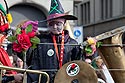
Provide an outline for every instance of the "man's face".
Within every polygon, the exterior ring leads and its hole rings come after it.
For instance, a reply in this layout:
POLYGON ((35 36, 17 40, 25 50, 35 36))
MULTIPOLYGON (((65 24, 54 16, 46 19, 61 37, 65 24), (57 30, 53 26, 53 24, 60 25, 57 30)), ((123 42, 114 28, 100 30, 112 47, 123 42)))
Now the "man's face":
POLYGON ((65 19, 55 19, 48 22, 48 24, 49 30, 54 34, 58 34, 62 33, 63 29, 64 29, 65 19))

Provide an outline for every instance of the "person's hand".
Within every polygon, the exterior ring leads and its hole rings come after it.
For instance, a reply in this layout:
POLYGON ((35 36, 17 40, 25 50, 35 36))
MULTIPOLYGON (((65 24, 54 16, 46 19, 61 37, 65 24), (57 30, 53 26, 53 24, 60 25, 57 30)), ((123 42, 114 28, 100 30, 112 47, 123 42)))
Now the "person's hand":
POLYGON ((23 74, 18 74, 14 75, 15 82, 20 83, 23 81, 23 74))

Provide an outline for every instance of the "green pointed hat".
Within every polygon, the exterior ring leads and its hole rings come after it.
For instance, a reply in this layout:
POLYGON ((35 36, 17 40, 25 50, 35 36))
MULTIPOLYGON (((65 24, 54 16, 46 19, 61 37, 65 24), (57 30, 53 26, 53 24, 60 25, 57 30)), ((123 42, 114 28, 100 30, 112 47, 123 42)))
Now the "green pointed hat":
POLYGON ((47 21, 59 18, 63 18, 67 20, 77 20, 77 17, 73 16, 74 15, 69 15, 65 13, 64 14, 64 10, 59 0, 51 0, 51 5, 48 17, 47 16, 47 21))

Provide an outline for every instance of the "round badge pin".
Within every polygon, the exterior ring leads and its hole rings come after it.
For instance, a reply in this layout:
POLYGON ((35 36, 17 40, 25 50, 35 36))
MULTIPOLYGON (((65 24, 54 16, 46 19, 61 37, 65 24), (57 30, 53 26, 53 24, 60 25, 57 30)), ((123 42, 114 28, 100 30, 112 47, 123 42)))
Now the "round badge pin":
POLYGON ((80 69, 81 68, 77 65, 79 64, 73 63, 72 63, 68 65, 66 69, 67 74, 70 76, 75 76, 79 73, 80 69))
POLYGON ((54 51, 51 49, 50 48, 47 52, 48 57, 49 56, 53 56, 54 55, 54 51))

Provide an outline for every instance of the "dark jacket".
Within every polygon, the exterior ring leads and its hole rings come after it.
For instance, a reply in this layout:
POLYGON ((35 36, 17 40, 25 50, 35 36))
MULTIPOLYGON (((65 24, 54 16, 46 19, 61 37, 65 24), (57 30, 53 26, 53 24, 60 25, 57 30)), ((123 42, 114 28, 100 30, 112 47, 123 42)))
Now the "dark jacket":
POLYGON ((8 76, 4 75, 3 77, 2 75, 2 83, 7 83, 14 80, 14 76, 8 76))
MULTIPOLYGON (((41 44, 38 45, 37 49, 34 49, 32 52, 31 50, 27 56, 27 60, 28 58, 27 62, 28 66, 31 66, 31 69, 40 70, 50 70, 46 72, 49 74, 49 75, 51 79, 50 80, 51 82, 49 83, 53 83, 54 77, 57 69, 58 71, 59 67, 59 62, 57 58, 53 42, 52 38, 52 34, 50 33, 45 33, 47 34, 42 34, 38 36, 40 38, 41 44), (50 51, 50 53, 47 52, 50 51), (32 62, 29 62, 30 61, 32 62)), ((79 43, 75 42, 77 41, 69 37, 68 31, 65 31, 64 44, 65 44, 64 47, 64 51, 63 64, 64 64, 72 60, 76 60, 80 59, 81 53, 81 51, 78 45, 77 44, 79 43)), ((56 36, 56 41, 57 43, 60 44, 61 41, 61 36, 59 35, 56 36)), ((60 53, 60 45, 59 46, 58 44, 58 48, 58 49, 60 53)), ((34 79, 31 80, 36 80, 33 76, 34 79)), ((46 82, 41 82, 44 83, 46 82)), ((28 83, 30 83, 29 81, 28 83)), ((32 76, 31 77, 32 79, 32 76)))

